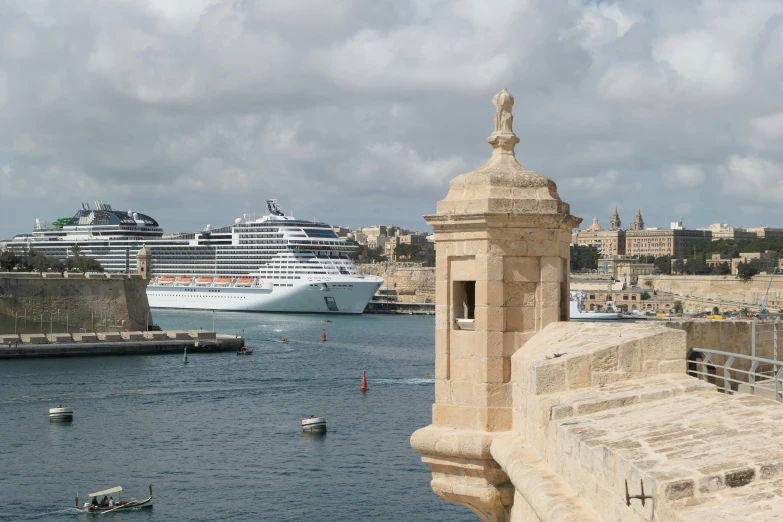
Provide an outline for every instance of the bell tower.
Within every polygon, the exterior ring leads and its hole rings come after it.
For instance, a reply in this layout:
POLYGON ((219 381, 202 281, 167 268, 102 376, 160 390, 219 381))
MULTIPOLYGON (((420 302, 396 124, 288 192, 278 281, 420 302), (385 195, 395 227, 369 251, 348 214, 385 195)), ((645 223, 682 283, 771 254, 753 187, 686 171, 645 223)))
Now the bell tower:
POLYGON ((137 253, 136 258, 136 273, 140 275, 143 280, 149 280, 149 274, 151 262, 151 252, 146 247, 142 247, 137 253))

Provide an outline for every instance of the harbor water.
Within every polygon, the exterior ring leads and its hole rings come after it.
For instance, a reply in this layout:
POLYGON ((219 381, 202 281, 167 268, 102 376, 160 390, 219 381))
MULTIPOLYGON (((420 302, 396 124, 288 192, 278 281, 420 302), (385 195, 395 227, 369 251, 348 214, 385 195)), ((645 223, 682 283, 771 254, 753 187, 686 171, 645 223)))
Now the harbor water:
POLYGON ((430 471, 408 444, 412 431, 430 423, 434 383, 433 317, 409 316, 331 316, 305 315, 154 311, 154 321, 164 329, 211 329, 244 335, 255 354, 241 357, 232 353, 190 354, 184 366, 181 354, 168 355, 0 361, 0 521, 81 519, 87 515, 73 508, 77 493, 81 504, 89 500, 86 493, 122 484, 124 499, 147 497, 147 484, 153 484, 154 507, 133 513, 115 512, 105 517, 152 521, 279 520, 394 520, 471 521, 477 518, 464 507, 441 500, 429 489, 430 471), (301 433, 301 420, 312 415, 326 417, 329 432, 324 435, 301 433), (74 408, 73 423, 49 423, 47 410, 60 404, 74 408), (367 370, 369 392, 360 393, 362 370, 367 370), (320 342, 325 329, 328 341, 320 342))

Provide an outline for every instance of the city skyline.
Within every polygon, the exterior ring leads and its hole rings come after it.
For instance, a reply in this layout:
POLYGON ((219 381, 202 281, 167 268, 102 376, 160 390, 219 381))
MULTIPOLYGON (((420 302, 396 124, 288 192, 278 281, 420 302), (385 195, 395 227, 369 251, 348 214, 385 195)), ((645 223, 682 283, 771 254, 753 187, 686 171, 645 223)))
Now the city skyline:
POLYGON ((521 141, 516 150, 520 163, 555 180, 562 198, 588 225, 595 215, 605 224, 616 206, 626 225, 641 206, 647 227, 665 227, 682 216, 690 229, 722 221, 748 227, 783 223, 783 157, 776 146, 783 134, 783 111, 776 92, 783 74, 781 3, 752 0, 740 3, 610 2, 555 3, 405 2, 289 2, 165 1, 68 4, 42 1, 0 5, 0 240, 30 231, 36 217, 46 222, 75 214, 81 201, 99 200, 154 216, 169 233, 227 224, 243 213, 263 212, 265 199, 274 198, 299 217, 352 227, 384 222, 426 231, 423 215, 435 212, 434 202, 446 196, 448 179, 482 165, 490 148, 479 143, 490 134, 488 97, 506 86, 515 97, 515 130, 521 141))

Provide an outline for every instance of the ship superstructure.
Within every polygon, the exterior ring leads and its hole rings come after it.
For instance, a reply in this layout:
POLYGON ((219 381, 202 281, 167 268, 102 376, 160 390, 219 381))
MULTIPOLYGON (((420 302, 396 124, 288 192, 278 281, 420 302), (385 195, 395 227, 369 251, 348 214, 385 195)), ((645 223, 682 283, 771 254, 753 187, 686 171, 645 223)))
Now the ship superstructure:
POLYGON ((213 229, 209 224, 197 233, 166 236, 155 220, 137 212, 112 211, 111 206, 99 201, 93 210, 87 204, 73 217, 48 226, 37 222, 32 234, 19 235, 6 245, 9 250, 26 251, 32 248, 43 254, 62 259, 75 255, 74 246, 80 255, 97 258, 108 272, 124 272, 135 265, 135 255, 143 245, 151 256, 147 293, 151 307, 227 310, 304 312, 361 313, 382 283, 382 279, 361 274, 348 256, 356 247, 339 238, 328 224, 297 219, 281 212, 275 200, 267 200, 268 214, 258 217, 249 214, 236 219, 233 225, 213 229))

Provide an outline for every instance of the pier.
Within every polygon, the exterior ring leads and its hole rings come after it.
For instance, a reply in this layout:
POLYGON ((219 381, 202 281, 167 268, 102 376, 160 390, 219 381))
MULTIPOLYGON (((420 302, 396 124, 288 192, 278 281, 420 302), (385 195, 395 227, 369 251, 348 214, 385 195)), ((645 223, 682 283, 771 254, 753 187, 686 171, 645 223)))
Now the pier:
POLYGON ((142 355, 182 353, 186 348, 191 353, 234 352, 245 346, 245 339, 239 336, 218 334, 202 330, 186 331, 116 332, 97 334, 92 333, 0 335, 0 359, 50 357, 67 357, 113 355, 142 355))

